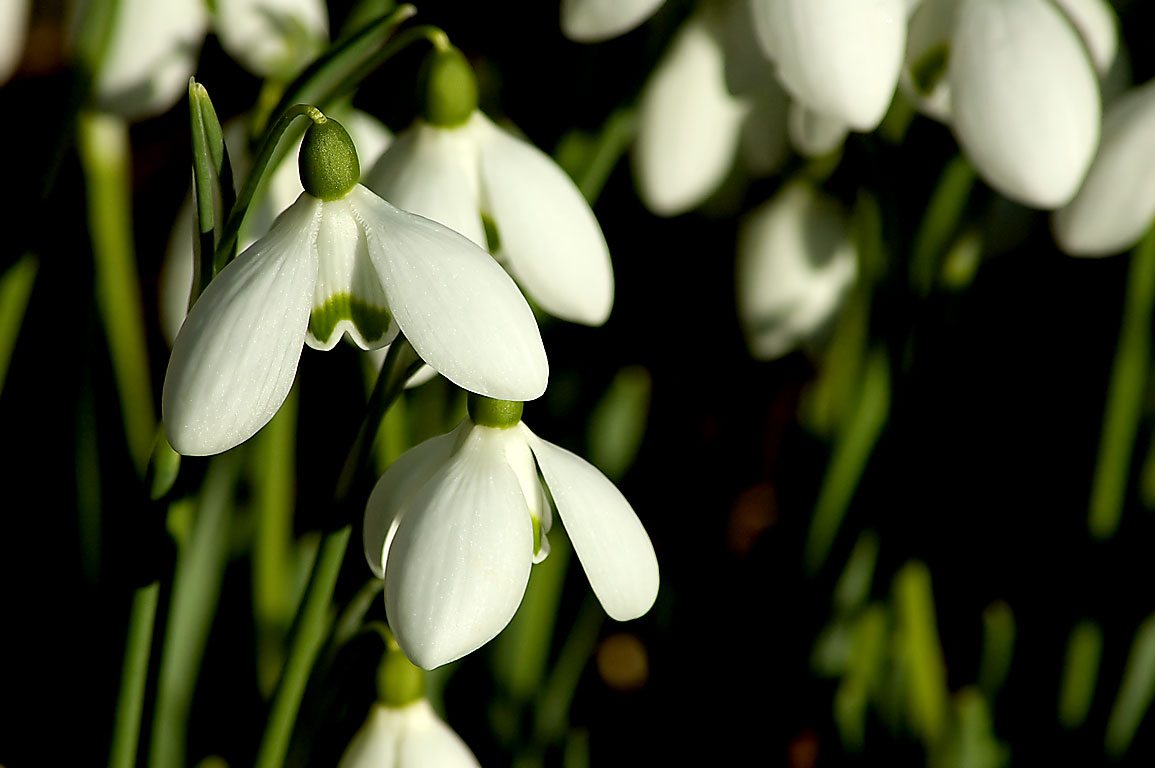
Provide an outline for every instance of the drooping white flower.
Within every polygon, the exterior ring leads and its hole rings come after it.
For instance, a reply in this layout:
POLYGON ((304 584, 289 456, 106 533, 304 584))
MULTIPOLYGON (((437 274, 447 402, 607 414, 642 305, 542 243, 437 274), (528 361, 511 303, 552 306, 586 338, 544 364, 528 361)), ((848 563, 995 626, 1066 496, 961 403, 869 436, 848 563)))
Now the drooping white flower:
POLYGON ((906 37, 907 6, 904 0, 759 0, 753 4, 756 31, 765 51, 777 64, 779 78, 787 91, 809 109, 845 124, 858 131, 871 131, 879 124, 893 97, 902 61, 906 37))
POLYGON ((737 309, 751 354, 757 359, 772 359, 786 354, 821 329, 833 315, 857 275, 857 255, 846 216, 838 202, 818 192, 806 181, 796 180, 787 184, 770 200, 746 216, 739 229, 736 269, 736 289, 737 309))
POLYGON ((523 597, 532 563, 547 555, 550 520, 547 486, 596 596, 611 617, 624 622, 647 612, 658 591, 658 567, 652 544, 632 508, 613 484, 594 467, 577 456, 536 436, 520 420, 520 403, 504 403, 470 397, 470 415, 453 431, 420 444, 399 458, 381 478, 368 500, 364 529, 365 555, 374 572, 385 579, 386 616, 399 644, 413 663, 428 670, 455 660, 487 643, 509 623, 523 597))
POLYGON ((810 110, 797 100, 790 104, 787 122, 791 144, 800 155, 811 157, 823 157, 833 152, 843 144, 850 129, 843 123, 826 115, 810 110))
POLYGON ((119 0, 106 51, 93 84, 99 108, 132 119, 148 117, 167 111, 186 92, 189 78, 194 70, 207 25, 207 16, 203 0, 119 0))
POLYGON ((195 304, 176 339, 166 377, 161 408, 172 448, 189 456, 222 452, 249 438, 274 416, 291 387, 303 345, 329 350, 344 333, 365 350, 389 343, 400 330, 424 360, 463 389, 516 399, 532 399, 544 392, 548 371, 544 349, 530 308, 508 276, 485 253, 463 237, 434 222, 397 209, 357 183, 359 168, 351 140, 336 121, 327 120, 311 125, 301 150, 302 194, 276 221, 270 231, 221 272, 195 304))
POLYGON ((561 28, 564 35, 570 39, 579 42, 598 42, 618 36, 635 28, 655 13, 665 0, 561 0, 561 28))
POLYGON ((948 62, 952 124, 960 145, 985 181, 1007 197, 1029 206, 1046 209, 1059 207, 1073 198, 1093 158, 1099 138, 1100 100, 1097 78, 1079 36, 1061 11, 1049 0, 962 0, 957 9, 948 62))
POLYGON ((443 223, 483 247, 494 247, 493 253, 528 294, 545 311, 561 319, 597 326, 606 321, 613 303, 613 277, 607 244, 592 210, 572 180, 551 158, 529 143, 499 128, 476 108, 476 88, 471 67, 457 49, 434 53, 428 84, 426 114, 399 135, 367 177, 367 186, 402 208, 443 223), (497 240, 496 247, 488 242, 483 216, 492 221, 497 240), (467 82, 465 94, 444 93, 467 82))
POLYGON ((773 77, 773 69, 753 38, 746 4, 732 1, 701 5, 676 32, 668 48, 643 89, 638 107, 638 131, 631 156, 639 195, 649 210, 661 216, 679 215, 701 204, 721 186, 740 157, 751 174, 762 175, 774 172, 787 154, 784 113, 788 99, 773 77))
POLYGON ((264 77, 273 76, 289 79, 319 54, 328 42, 328 14, 323 0, 215 0, 215 29, 225 51, 251 72, 264 77))
POLYGON ((403 707, 391 707, 379 703, 374 705, 365 723, 356 734, 343 755, 338 768, 478 768, 478 762, 468 747, 454 731, 438 717, 426 699, 420 699, 403 707))
POLYGON ((1064 252, 1078 256, 1104 256, 1127 249, 1139 239, 1155 220, 1155 79, 1124 94, 1108 108, 1103 121, 1102 136, 1097 155, 1078 193, 1071 202, 1053 214, 1052 227, 1056 241, 1064 252))
POLYGON ((31 0, 6 0, 0 7, 0 85, 11 77, 19 62, 23 52, 31 7, 31 0))

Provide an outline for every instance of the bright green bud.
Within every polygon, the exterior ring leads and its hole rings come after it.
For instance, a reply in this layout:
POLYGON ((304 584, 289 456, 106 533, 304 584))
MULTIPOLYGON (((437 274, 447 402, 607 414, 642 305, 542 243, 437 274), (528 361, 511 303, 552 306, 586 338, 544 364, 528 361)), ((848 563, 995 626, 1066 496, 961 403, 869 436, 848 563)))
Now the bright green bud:
POLYGON ((314 122, 306 131, 299 154, 299 170, 301 182, 306 192, 315 197, 327 201, 341 199, 358 183, 360 176, 360 167, 355 145, 346 130, 337 121, 324 117, 314 122))
POLYGON ((478 85, 473 69, 459 49, 450 46, 447 50, 436 49, 426 57, 418 80, 419 86, 418 98, 421 104, 423 118, 430 124, 442 127, 455 127, 464 124, 478 107, 478 85))
POLYGON ((519 401, 510 401, 494 399, 470 392, 467 402, 469 416, 475 425, 496 428, 509 428, 517 425, 521 420, 524 404, 519 401))
POLYGON ((424 672, 409 661, 402 651, 393 648, 386 650, 377 670, 377 693, 378 701, 386 706, 398 708, 406 706, 424 697, 425 691, 424 672))

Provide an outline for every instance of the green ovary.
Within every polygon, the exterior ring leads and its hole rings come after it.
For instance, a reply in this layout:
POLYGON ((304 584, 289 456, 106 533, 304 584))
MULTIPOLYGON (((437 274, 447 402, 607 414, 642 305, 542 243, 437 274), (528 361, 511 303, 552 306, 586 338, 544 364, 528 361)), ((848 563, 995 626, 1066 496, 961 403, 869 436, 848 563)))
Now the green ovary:
POLYGON ((372 344, 380 340, 389 329, 390 315, 386 309, 369 304, 346 293, 330 296, 323 306, 313 308, 310 318, 310 329, 315 339, 323 343, 328 341, 341 321, 348 320, 354 325, 366 343, 372 344))

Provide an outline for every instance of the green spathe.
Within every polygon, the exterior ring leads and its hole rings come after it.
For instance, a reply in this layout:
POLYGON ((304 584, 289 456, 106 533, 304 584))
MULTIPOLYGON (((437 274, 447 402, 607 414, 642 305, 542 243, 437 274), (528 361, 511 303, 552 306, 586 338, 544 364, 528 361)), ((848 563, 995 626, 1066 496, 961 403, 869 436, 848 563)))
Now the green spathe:
POLYGON ((448 128, 462 126, 478 108, 478 85, 473 69, 459 49, 450 46, 445 49, 435 49, 424 61, 418 83, 418 97, 421 104, 423 118, 432 125, 448 128))
POLYGON ((302 185, 308 194, 325 201, 342 199, 360 180, 360 167, 355 145, 346 130, 337 121, 321 116, 306 131, 299 154, 299 172, 302 185))
POLYGON ((490 398, 479 394, 471 393, 468 398, 467 406, 470 419, 478 426, 505 429, 513 427, 520 423, 523 411, 523 403, 519 401, 509 401, 490 398))
POLYGON ((347 293, 341 293, 330 296, 323 306, 313 308, 310 317, 310 330, 314 338, 321 342, 329 340, 340 322, 346 320, 352 323, 367 344, 373 344, 380 340, 389 329, 390 315, 385 308, 374 306, 347 293))

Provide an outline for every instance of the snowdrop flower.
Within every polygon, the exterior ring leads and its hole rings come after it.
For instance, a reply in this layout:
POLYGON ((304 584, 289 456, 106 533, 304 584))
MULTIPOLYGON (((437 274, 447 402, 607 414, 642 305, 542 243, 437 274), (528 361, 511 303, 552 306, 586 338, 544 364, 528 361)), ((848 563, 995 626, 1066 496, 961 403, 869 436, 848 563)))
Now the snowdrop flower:
POLYGON ((544 349, 532 312, 514 284, 483 250, 443 226, 393 207, 358 183, 359 165, 353 143, 341 125, 315 111, 300 152, 302 194, 277 220, 270 231, 225 268, 193 306, 175 342, 164 385, 161 410, 172 448, 188 456, 222 452, 248 439, 274 416, 292 385, 303 344, 323 350, 332 348, 344 333, 364 350, 389 343, 401 331, 424 360, 462 388, 513 399, 532 399, 544 392, 548 371, 544 349))
POLYGON ((547 155, 528 143, 505 132, 477 110, 477 84, 472 69, 459 50, 446 46, 430 55, 423 78, 424 116, 399 135, 368 176, 368 187, 402 208, 442 223, 483 247, 487 247, 486 217, 494 224, 496 243, 489 245, 494 255, 541 308, 559 318, 596 326, 606 321, 613 303, 613 277, 607 245, 593 213, 573 181, 547 155))
POLYGON ((771 359, 782 356, 819 331, 833 315, 857 274, 857 253, 849 232, 847 217, 837 201, 818 193, 808 182, 796 180, 787 184, 770 200, 749 214, 740 225, 736 266, 737 309, 751 354, 757 359, 771 359))
POLYGON ((225 51, 251 72, 263 77, 274 76, 288 79, 320 53, 328 42, 328 14, 323 0, 215 0, 216 32, 225 51))
POLYGON ((6 0, 0 7, 0 84, 6 82, 12 75, 18 65, 23 52, 32 0, 6 0))
POLYGON ((454 431, 420 444, 402 456, 384 474, 368 499, 364 529, 365 555, 373 571, 385 579, 386 613, 401 650, 417 665, 429 670, 464 656, 491 640, 508 624, 522 600, 532 563, 546 557, 551 518, 545 490, 547 486, 596 596, 611 617, 622 622, 648 612, 658 591, 658 567, 652 544, 629 503, 603 474, 579 457, 534 435, 520 420, 522 404, 470 396, 469 414, 454 431))
POLYGON ((756 175, 770 174, 782 163, 787 153, 784 115, 788 98, 774 80, 772 67, 759 48, 751 33, 747 6, 739 2, 702 4, 680 27, 641 93, 638 112, 638 132, 632 152, 633 168, 640 198, 649 210, 661 216, 679 215, 699 205, 718 189, 730 173, 737 156, 744 161, 745 169, 756 175))
POLYGON ((1056 241, 1064 252, 1078 256, 1101 256, 1119 252, 1132 246, 1151 225, 1155 215, 1155 79, 1121 96, 1107 111, 1103 120, 1102 137, 1098 152, 1080 190, 1071 202, 1053 214, 1052 227, 1056 241))
POLYGON ((479 764, 470 750, 457 734, 436 715, 428 701, 423 698, 402 707, 391 707, 380 703, 374 704, 367 720, 351 741, 337 768, 477 768, 479 764))
POLYGON ((1050 209, 1063 205, 1073 197, 1089 168, 1099 139, 1100 105, 1098 82, 1080 38, 1062 12, 1049 0, 961 0, 955 17, 948 67, 952 122, 959 144, 985 181, 1008 198, 1032 207, 1050 209))
POLYGON ((120 0, 116 5, 115 15, 105 56, 97 73, 94 85, 96 100, 101 109, 135 119, 156 115, 170 108, 187 92, 188 80, 194 69, 207 24, 203 0, 120 0))
POLYGON ((871 131, 880 123, 892 99, 898 79, 905 44, 907 7, 904 0, 761 0, 753 5, 755 28, 765 51, 778 65, 778 76, 787 92, 809 109, 858 131, 871 131))
POLYGON ((579 42, 598 42, 618 36, 632 30, 653 15, 665 0, 561 0, 561 28, 564 35, 570 39, 579 42))

